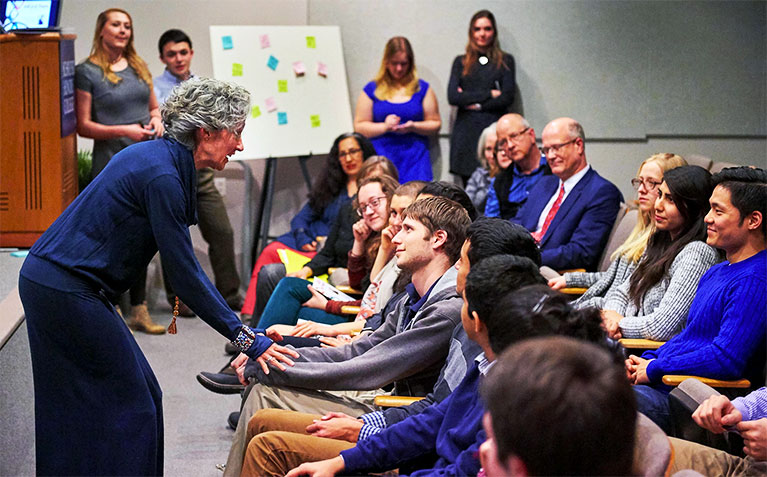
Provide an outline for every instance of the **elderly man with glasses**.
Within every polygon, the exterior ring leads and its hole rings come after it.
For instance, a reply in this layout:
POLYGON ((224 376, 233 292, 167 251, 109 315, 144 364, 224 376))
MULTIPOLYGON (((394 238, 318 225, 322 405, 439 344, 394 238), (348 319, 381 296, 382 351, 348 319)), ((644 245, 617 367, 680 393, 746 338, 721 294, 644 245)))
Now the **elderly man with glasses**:
POLYGON ((587 162, 585 151, 585 137, 582 126, 572 118, 559 118, 550 122, 543 130, 541 151, 546 158, 553 175, 542 177, 529 193, 529 197, 512 221, 527 227, 540 246, 543 264, 557 270, 583 268, 589 271, 595 271, 601 254, 617 216, 623 198, 616 186, 599 175, 587 162))
POLYGON ((511 219, 527 199, 530 190, 545 175, 550 175, 551 171, 544 155, 542 155, 536 143, 535 131, 520 114, 506 114, 500 118, 497 124, 497 159, 501 172, 492 181, 488 192, 485 210, 485 215, 489 217, 500 217, 506 219, 511 219))

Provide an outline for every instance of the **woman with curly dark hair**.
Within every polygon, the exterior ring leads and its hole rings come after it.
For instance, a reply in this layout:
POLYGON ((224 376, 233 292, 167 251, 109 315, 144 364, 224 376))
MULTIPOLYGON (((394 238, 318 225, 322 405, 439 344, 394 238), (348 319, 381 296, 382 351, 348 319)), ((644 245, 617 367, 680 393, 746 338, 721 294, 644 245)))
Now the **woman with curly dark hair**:
POLYGON ((356 133, 344 133, 336 138, 327 157, 326 162, 308 195, 308 201, 291 221, 291 230, 266 246, 259 256, 254 267, 241 313, 252 316, 254 309, 258 273, 264 265, 281 262, 277 250, 290 249, 297 253, 312 258, 317 252, 317 237, 328 235, 330 227, 343 206, 350 202, 357 192, 357 185, 356 181, 364 160, 376 154, 373 144, 363 135, 356 133))

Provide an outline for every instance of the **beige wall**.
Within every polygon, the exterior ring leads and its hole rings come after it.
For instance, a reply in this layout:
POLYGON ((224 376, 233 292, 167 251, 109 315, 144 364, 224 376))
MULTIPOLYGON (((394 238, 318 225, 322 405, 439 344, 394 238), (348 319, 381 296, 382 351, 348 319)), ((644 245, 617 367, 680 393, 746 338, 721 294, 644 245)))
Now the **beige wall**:
MULTIPOLYGON (((340 25, 352 108, 363 84, 375 73, 386 38, 396 35, 407 35, 413 44, 420 75, 432 84, 438 97, 443 121, 440 137, 434 141, 433 162, 436 178, 451 179, 445 162, 449 154, 450 109, 445 94, 451 60, 464 49, 468 17, 479 8, 491 8, 498 18, 502 47, 515 56, 521 97, 517 105, 539 134, 549 119, 570 114, 582 121, 588 139, 587 156, 596 169, 618 186, 627 198, 634 194, 628 183, 642 159, 656 152, 706 155, 714 160, 767 166, 766 118, 767 60, 765 49, 765 2, 607 2, 599 0, 502 1, 374 0, 125 0, 117 2, 97 0, 66 0, 61 24, 77 33, 76 59, 87 57, 98 12, 115 5, 127 9, 134 18, 137 51, 146 59, 154 75, 162 72, 155 45, 160 33, 169 28, 182 28, 192 37, 195 49, 194 72, 199 75, 211 74, 209 24, 340 25)), ((272 226, 275 233, 287 230, 289 220, 305 199, 306 191, 295 158, 280 161, 272 226)), ((233 224, 238 231, 242 222, 243 181, 240 165, 232 164, 220 176, 226 178, 226 199, 233 224)), ((248 161, 256 178, 255 201, 259 199, 263 161, 248 161)), ((322 157, 310 162, 313 173, 321 167, 322 157)), ((199 255, 204 258, 205 244, 196 236, 199 255)), ((79 148, 90 148, 89 140, 81 140, 79 148)))

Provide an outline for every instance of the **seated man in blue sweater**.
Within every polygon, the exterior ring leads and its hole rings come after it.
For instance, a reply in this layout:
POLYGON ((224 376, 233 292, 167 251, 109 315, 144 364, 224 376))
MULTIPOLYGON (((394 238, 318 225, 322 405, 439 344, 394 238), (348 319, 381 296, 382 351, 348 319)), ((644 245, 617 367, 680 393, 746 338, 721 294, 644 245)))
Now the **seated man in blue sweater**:
POLYGON ((746 167, 727 168, 712 177, 716 186, 710 200, 711 210, 704 219, 708 227, 707 244, 725 251, 727 260, 709 269, 699 282, 695 298, 689 310, 686 329, 655 351, 646 351, 641 357, 631 355, 626 362, 627 370, 635 386, 639 411, 649 417, 669 435, 674 435, 668 399, 669 388, 661 383, 663 375, 671 374, 700 376, 725 380, 748 378, 752 383, 763 382, 764 378, 767 289, 767 224, 764 219, 767 214, 767 172, 761 169, 746 167))
POLYGON ((342 451, 340 456, 318 462, 303 464, 286 475, 292 477, 303 475, 332 475, 342 472, 349 474, 379 472, 398 467, 401 474, 422 475, 442 474, 455 475, 475 475, 479 470, 478 447, 486 438, 481 424, 485 408, 479 396, 479 384, 500 352, 516 341, 539 335, 566 334, 604 342, 604 333, 597 319, 598 313, 595 309, 573 310, 566 297, 542 285, 531 285, 512 292, 498 293, 498 284, 505 277, 503 261, 528 260, 520 257, 498 256, 483 260, 470 271, 465 289, 462 322, 469 337, 480 345, 484 352, 454 392, 443 401, 360 442, 353 448, 342 451))

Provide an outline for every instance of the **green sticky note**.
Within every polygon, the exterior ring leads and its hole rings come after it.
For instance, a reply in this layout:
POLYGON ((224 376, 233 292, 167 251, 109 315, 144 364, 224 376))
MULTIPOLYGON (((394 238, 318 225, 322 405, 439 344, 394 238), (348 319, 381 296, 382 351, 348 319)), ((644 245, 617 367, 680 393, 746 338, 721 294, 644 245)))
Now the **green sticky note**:
POLYGON ((312 49, 316 48, 316 40, 314 36, 307 36, 306 39, 306 44, 307 48, 311 48, 312 49))
POLYGON ((278 92, 283 93, 287 93, 288 91, 288 84, 287 80, 278 80, 278 92))
POLYGON ((243 76, 243 65, 238 63, 233 63, 232 66, 232 76, 243 76))
POLYGON ((259 106, 253 106, 251 114, 253 118, 256 118, 260 116, 261 114, 261 112, 259 106))
POLYGON ((318 115, 311 115, 310 118, 311 123, 311 127, 314 128, 320 127, 321 122, 320 121, 320 116, 318 115))

